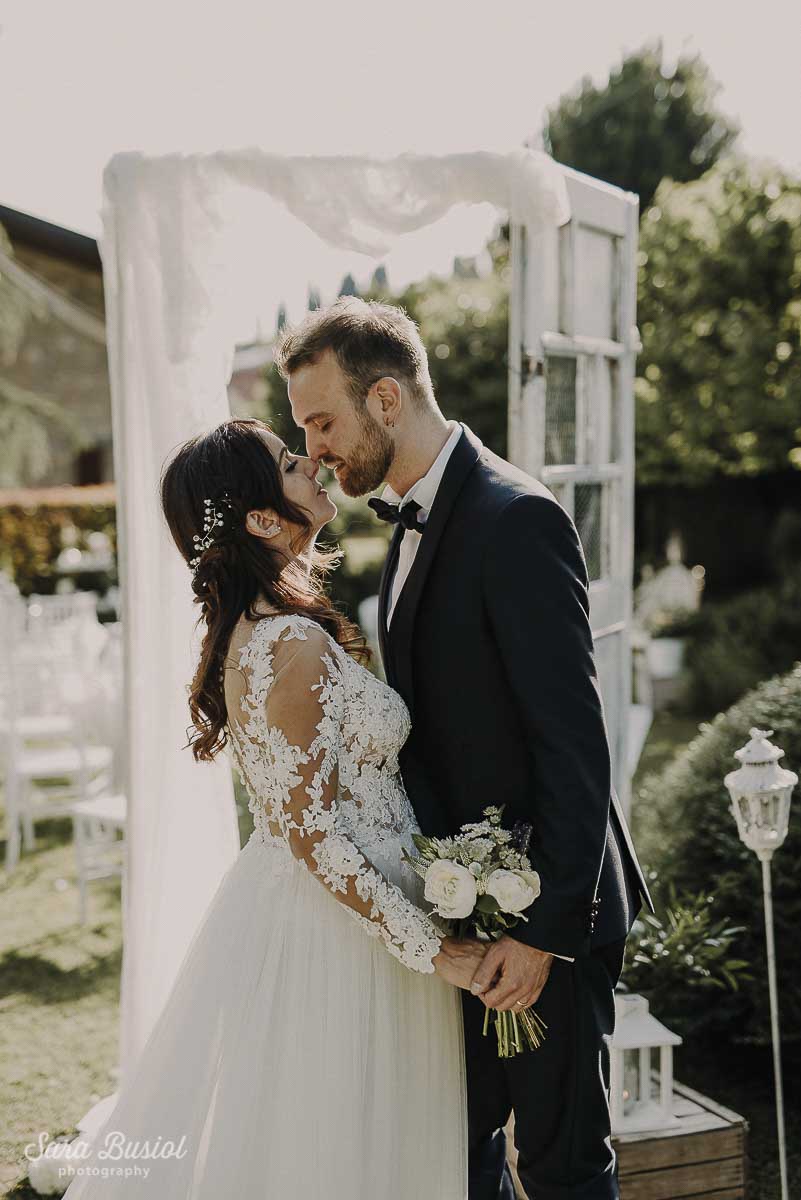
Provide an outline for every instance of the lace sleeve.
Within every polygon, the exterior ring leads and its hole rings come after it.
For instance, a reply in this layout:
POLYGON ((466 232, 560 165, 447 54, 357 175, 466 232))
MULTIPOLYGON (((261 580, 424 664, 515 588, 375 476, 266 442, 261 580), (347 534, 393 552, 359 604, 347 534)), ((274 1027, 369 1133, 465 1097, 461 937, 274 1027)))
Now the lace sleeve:
POLYGON ((434 971, 433 959, 440 950, 440 936, 428 915, 376 870, 343 829, 338 810, 338 757, 343 728, 345 685, 334 648, 321 628, 293 624, 281 638, 258 647, 260 662, 251 662, 253 677, 244 699, 242 735, 248 741, 247 754, 258 758, 258 788, 268 819, 279 826, 293 854, 371 935, 381 938, 389 951, 407 967, 427 974, 434 971))

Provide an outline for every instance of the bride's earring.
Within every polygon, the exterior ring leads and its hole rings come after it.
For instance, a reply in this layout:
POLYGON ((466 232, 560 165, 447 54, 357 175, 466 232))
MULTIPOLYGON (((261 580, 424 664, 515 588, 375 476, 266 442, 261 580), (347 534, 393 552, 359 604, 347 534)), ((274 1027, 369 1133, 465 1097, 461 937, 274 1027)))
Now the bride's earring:
POLYGON ((281 532, 281 528, 280 524, 274 522, 264 530, 264 536, 268 538, 274 537, 281 532))

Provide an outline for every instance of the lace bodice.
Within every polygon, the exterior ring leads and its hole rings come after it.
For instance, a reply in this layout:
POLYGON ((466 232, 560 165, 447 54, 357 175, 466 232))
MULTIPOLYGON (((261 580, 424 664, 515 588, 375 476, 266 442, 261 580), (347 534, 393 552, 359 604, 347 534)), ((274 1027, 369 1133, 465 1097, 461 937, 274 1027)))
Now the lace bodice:
POLYGON ((229 655, 225 683, 231 751, 248 794, 257 839, 287 848, 372 936, 381 938, 391 953, 412 970, 431 973, 441 937, 427 913, 379 869, 381 864, 398 874, 403 846, 412 849, 411 833, 419 829, 399 776, 398 754, 410 730, 408 711, 401 697, 354 660, 312 619, 295 615, 275 615, 261 618, 238 653, 229 655))

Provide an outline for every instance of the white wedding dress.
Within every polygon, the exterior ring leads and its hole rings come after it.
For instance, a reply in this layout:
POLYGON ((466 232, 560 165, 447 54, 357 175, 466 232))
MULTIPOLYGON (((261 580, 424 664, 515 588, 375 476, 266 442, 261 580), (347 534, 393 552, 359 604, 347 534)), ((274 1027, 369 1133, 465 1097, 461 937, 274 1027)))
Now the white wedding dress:
POLYGON ((467 1193, 467 1124, 460 994, 432 972, 439 941, 421 895, 421 882, 400 859, 418 828, 400 779, 397 754, 409 732, 409 714, 400 696, 350 657, 318 624, 301 616, 273 615, 243 627, 249 636, 237 647, 232 639, 225 679, 231 749, 248 793, 255 831, 222 881, 192 942, 169 997, 113 1112, 93 1142, 93 1152, 65 1193, 69 1200, 103 1200, 140 1195, 159 1200, 465 1200, 467 1193), (126 1143, 185 1138, 183 1157, 100 1161, 110 1131, 120 1131, 126 1143), (107 1174, 102 1168, 150 1167, 149 1176, 107 1174))

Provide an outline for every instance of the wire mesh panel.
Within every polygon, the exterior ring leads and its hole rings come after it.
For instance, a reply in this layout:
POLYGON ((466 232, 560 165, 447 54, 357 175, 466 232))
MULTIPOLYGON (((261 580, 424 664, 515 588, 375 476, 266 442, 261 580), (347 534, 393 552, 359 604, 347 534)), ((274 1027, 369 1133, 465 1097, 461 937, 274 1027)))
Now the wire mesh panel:
POLYGON ((604 579, 609 574, 608 547, 604 518, 609 506, 605 503, 605 485, 599 482, 576 483, 574 490, 574 520, 582 543, 587 565, 590 582, 604 579))
POLYGON ((577 364, 575 358, 561 357, 546 358, 546 387, 544 460, 546 465, 576 463, 576 432, 577 364))
POLYGON ((625 805, 630 789, 625 767, 630 698, 629 649, 633 553, 633 376, 638 339, 635 326, 637 198, 587 176, 565 170, 573 215, 568 225, 555 233, 527 239, 525 228, 512 227, 512 298, 510 326, 509 431, 510 456, 523 468, 543 481, 573 518, 582 543, 590 581, 591 617, 617 790, 625 805))

